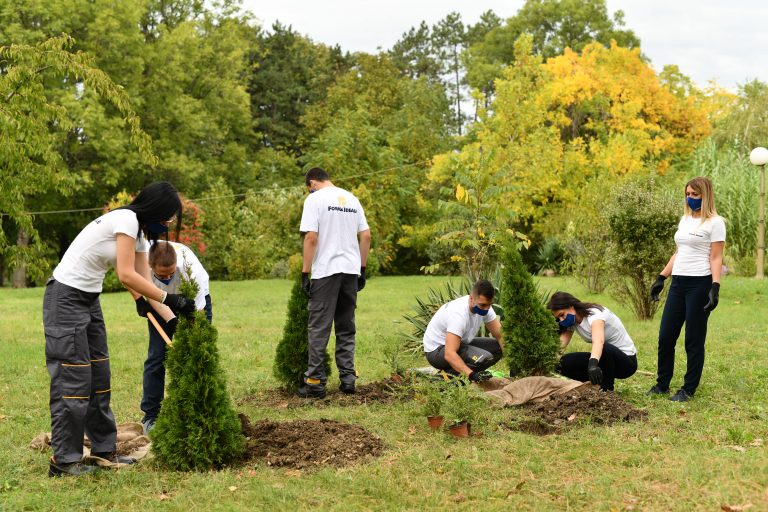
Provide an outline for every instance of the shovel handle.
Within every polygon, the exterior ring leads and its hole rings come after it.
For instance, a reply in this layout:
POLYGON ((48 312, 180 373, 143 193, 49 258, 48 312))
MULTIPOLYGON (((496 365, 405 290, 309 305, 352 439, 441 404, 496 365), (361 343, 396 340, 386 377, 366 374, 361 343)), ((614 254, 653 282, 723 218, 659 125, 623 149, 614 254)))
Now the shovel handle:
POLYGON ((147 312, 147 317, 154 326, 167 345, 170 347, 172 346, 172 342, 151 312, 147 312))

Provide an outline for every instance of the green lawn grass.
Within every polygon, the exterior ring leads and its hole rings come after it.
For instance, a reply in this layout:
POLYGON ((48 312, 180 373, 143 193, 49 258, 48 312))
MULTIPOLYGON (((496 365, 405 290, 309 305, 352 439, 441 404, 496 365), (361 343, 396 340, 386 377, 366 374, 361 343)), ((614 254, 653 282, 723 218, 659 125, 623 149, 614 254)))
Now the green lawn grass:
MULTIPOLYGON (((768 337, 766 284, 752 280, 728 276, 723 282, 720 305, 710 319, 705 368, 701 386, 694 400, 683 405, 644 396, 655 380, 643 373, 617 383, 617 392, 627 401, 648 411, 648 421, 604 427, 588 425, 558 436, 538 437, 496 427, 500 419, 517 416, 517 410, 493 412, 491 421, 480 427, 484 436, 461 441, 430 431, 416 404, 270 410, 250 401, 236 408, 253 419, 287 420, 325 418, 359 424, 383 439, 388 447, 382 457, 354 467, 304 472, 250 466, 212 473, 179 473, 163 471, 148 463, 120 472, 103 472, 95 477, 48 479, 47 456, 26 447, 36 434, 49 430, 48 387, 41 316, 42 289, 0 290, 3 364, 0 373, 0 510, 427 510, 720 510, 720 506, 753 504, 749 511, 768 510, 768 337)), ((219 349, 232 400, 277 386, 270 370, 275 347, 281 335, 291 283, 286 279, 212 284, 214 322, 219 332, 219 349)), ((381 351, 400 342, 396 333, 408 327, 402 317, 427 288, 441 286, 445 278, 419 276, 372 278, 360 296, 357 317, 357 364, 363 383, 381 379, 391 373, 381 351)), ((146 323, 136 315, 128 293, 104 295, 102 301, 109 335, 113 376, 112 406, 118 422, 140 420, 141 377, 147 342, 146 323)), ((543 290, 567 289, 583 300, 604 303, 620 316, 638 346, 640 371, 653 373, 659 316, 651 322, 636 321, 608 295, 590 295, 574 280, 551 278, 539 281, 543 290)), ((681 339, 673 388, 681 384, 685 361, 681 339)), ((575 338, 572 348, 586 351, 588 345, 575 338)), ((338 385, 335 372, 329 384, 338 385)), ((412 364, 427 365, 418 358, 412 364)))

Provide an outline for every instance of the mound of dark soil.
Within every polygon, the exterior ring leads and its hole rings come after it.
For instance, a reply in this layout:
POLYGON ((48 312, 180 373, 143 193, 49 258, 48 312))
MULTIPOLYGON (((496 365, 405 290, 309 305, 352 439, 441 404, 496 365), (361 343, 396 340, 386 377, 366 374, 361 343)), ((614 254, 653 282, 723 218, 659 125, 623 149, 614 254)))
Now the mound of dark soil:
POLYGON ((328 385, 328 393, 324 399, 304 399, 280 389, 274 389, 241 398, 236 403, 254 405, 260 407, 283 408, 294 408, 308 406, 317 407, 340 406, 354 406, 374 403, 379 404, 389 404, 398 400, 403 401, 412 399, 414 394, 413 390, 405 380, 389 378, 381 381, 356 385, 356 394, 348 395, 341 392, 335 387, 328 385))
POLYGON ((360 426, 342 423, 331 420, 301 420, 285 422, 274 422, 263 419, 252 424, 245 415, 239 414, 243 432, 247 439, 247 459, 252 462, 264 463, 269 466, 299 469, 310 469, 327 465, 337 467, 352 465, 360 462, 370 456, 379 456, 384 448, 383 442, 360 426))
POLYGON ((582 386, 566 393, 551 396, 541 402, 526 405, 526 419, 510 426, 514 429, 537 435, 545 435, 562 432, 568 429, 588 422, 593 424, 610 425, 617 422, 642 420, 647 417, 647 411, 638 409, 627 403, 613 392, 603 392, 596 386, 582 386))

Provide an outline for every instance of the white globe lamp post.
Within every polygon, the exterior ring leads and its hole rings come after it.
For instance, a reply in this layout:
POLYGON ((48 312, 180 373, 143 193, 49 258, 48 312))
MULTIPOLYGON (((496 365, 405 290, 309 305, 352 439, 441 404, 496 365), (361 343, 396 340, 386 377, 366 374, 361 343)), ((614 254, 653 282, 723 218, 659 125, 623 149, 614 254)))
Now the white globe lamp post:
POLYGON ((750 154, 750 161, 752 164, 760 167, 760 189, 758 227, 757 238, 756 278, 760 279, 764 278, 765 235, 765 166, 768 162, 768 150, 764 147, 757 147, 752 150, 750 154))

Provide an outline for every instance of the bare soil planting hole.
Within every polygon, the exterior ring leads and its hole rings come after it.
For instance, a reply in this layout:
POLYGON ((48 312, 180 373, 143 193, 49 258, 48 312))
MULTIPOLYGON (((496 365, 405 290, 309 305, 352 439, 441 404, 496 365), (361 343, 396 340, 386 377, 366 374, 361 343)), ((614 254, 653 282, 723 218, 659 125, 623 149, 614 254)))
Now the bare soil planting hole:
POLYGON ((360 426, 329 420, 301 420, 282 422, 262 420, 251 423, 247 416, 239 414, 242 430, 247 438, 247 461, 261 463, 269 466, 296 469, 311 469, 326 466, 340 467, 352 465, 362 462, 369 458, 381 455, 384 449, 383 442, 360 426))
POLYGON ((636 408, 626 402, 613 392, 603 392, 596 386, 582 386, 566 393, 551 396, 541 402, 525 406, 525 419, 509 426, 510 428, 535 435, 545 435, 561 433, 586 422, 608 426, 617 422, 643 420, 647 418, 647 411, 636 408))

